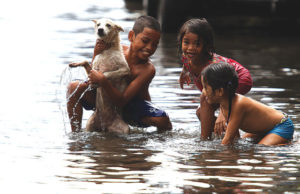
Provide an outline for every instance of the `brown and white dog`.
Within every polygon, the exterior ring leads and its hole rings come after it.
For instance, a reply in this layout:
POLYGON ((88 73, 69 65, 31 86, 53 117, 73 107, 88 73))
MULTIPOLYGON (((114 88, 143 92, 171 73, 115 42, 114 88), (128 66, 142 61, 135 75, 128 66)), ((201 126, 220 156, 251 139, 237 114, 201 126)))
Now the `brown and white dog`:
MULTIPOLYGON (((110 80, 114 87, 118 89, 121 93, 125 90, 128 84, 128 79, 130 74, 130 70, 125 58, 123 54, 122 46, 120 42, 119 32, 124 31, 121 26, 115 24, 112 20, 103 18, 104 19, 92 20, 95 24, 95 31, 97 38, 104 42, 108 47, 95 57, 93 61, 92 68, 103 73, 106 78, 110 80)), ((112 103, 109 97, 104 90, 100 87, 98 87, 96 97, 96 109, 87 122, 86 129, 88 131, 104 131, 120 133, 129 133, 129 127, 127 123, 123 121, 121 114, 121 110, 117 106, 112 103)), ((88 74, 91 69, 89 65, 86 65, 86 61, 70 67, 80 66, 84 66, 88 74)))

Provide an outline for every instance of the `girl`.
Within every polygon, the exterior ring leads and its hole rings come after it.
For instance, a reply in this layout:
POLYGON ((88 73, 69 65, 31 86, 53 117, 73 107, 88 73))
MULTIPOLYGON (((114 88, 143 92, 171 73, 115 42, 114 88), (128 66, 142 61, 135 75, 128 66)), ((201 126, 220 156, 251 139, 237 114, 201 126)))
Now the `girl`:
POLYGON ((227 119, 227 128, 221 144, 229 144, 233 143, 234 138, 239 129, 251 134, 245 134, 245 137, 253 136, 260 139, 259 144, 272 145, 285 144, 293 138, 294 128, 292 121, 286 114, 272 108, 254 100, 235 93, 238 86, 238 76, 233 66, 226 63, 216 63, 210 65, 203 70, 201 74, 201 80, 203 87, 203 95, 209 104, 218 103, 220 104, 220 111, 227 119))
MULTIPOLYGON (((191 19, 184 23, 179 32, 178 37, 178 43, 179 51, 182 55, 183 68, 179 78, 180 86, 183 90, 183 86, 186 82, 189 85, 191 77, 199 90, 202 91, 203 85, 202 87, 200 76, 203 69, 213 63, 220 62, 226 62, 233 66, 239 75, 239 85, 236 93, 245 94, 252 88, 252 79, 249 71, 236 61, 216 54, 214 50, 213 31, 206 19, 191 19)), ((196 113, 201 123, 201 135, 202 139, 206 139, 211 138, 211 136, 213 129, 217 135, 221 135, 225 128, 225 120, 221 113, 217 120, 214 116, 214 112, 220 106, 217 104, 208 104, 201 93, 200 100, 200 105, 196 113)))

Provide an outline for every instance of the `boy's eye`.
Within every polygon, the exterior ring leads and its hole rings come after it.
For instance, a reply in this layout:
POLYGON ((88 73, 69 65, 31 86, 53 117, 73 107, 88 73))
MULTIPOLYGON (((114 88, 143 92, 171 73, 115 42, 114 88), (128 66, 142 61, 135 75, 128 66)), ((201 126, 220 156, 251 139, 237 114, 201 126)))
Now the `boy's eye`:
POLYGON ((189 42, 187 41, 183 41, 184 44, 189 44, 189 42))
POLYGON ((110 24, 106 24, 106 27, 110 28, 112 26, 110 24))
POLYGON ((146 39, 142 39, 143 43, 148 43, 148 40, 146 39))

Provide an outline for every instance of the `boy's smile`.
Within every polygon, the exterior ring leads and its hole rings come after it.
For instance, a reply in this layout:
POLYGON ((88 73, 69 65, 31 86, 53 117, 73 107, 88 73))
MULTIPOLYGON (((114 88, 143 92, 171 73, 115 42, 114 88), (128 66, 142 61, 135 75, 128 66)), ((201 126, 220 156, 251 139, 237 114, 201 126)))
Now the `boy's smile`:
POLYGON ((153 29, 146 27, 142 32, 136 35, 132 31, 130 36, 129 39, 132 43, 132 51, 136 54, 139 59, 144 60, 148 60, 148 58, 152 55, 153 55, 156 50, 159 43, 160 37, 160 32, 157 31, 153 29))

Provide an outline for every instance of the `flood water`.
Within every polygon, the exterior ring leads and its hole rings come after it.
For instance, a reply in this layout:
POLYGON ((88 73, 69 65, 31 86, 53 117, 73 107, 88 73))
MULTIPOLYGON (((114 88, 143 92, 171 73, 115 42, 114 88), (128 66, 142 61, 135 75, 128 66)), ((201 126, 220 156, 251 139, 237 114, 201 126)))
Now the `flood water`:
MULTIPOLYGON (((116 21, 126 30, 121 35, 122 43, 128 44, 127 35, 133 24, 135 18, 142 14, 141 10, 133 10, 122 0, 73 0, 29 1, 12 0, 5 2, 1 1, 0 8, 1 89, 0 102, 0 193, 160 193, 300 193, 300 103, 300 66, 299 61, 300 37, 255 35, 216 35, 216 47, 219 54, 233 58, 246 66, 253 75, 254 85, 248 96, 288 113, 294 122, 296 130, 292 145, 268 147, 254 144, 247 140, 240 140, 233 146, 220 146, 221 139, 210 141, 200 141, 200 124, 195 114, 199 101, 199 92, 193 86, 181 91, 177 81, 181 70, 176 49, 176 34, 163 34, 159 47, 152 59, 157 69, 157 73, 150 87, 152 101, 167 111, 173 124, 173 131, 159 134, 154 128, 142 129, 133 129, 129 135, 116 135, 101 133, 71 133, 66 113, 64 93, 67 82, 73 79, 85 79, 84 71, 66 69, 68 63, 83 60, 91 60, 95 41, 91 19, 107 17, 116 21)), ((85 112, 84 125, 91 112, 85 112)))

